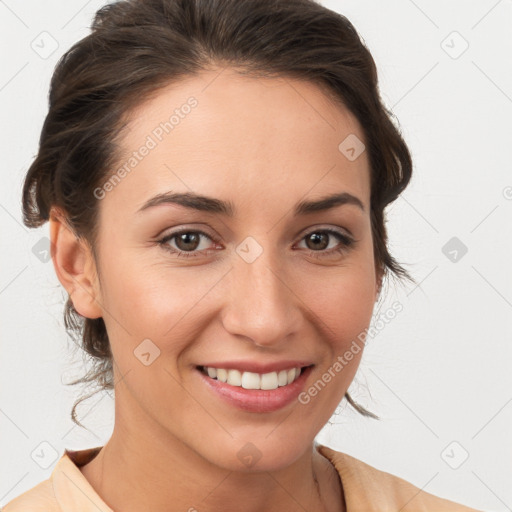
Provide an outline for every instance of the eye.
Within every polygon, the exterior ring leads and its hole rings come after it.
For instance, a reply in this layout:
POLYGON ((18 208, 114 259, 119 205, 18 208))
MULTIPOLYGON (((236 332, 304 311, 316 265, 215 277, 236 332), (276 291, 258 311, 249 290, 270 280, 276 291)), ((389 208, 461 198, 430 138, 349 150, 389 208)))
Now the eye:
POLYGON ((305 242, 311 256, 316 257, 325 257, 330 255, 343 253, 353 246, 355 242, 355 240, 341 232, 333 229, 317 229, 308 233, 302 238, 305 242), (328 248, 333 238, 338 240, 338 244, 336 244, 328 250, 324 250, 328 248))
MULTIPOLYGON (((172 233, 167 235, 158 241, 159 245, 165 250, 174 254, 178 257, 195 257, 207 254, 217 249, 208 248, 208 242, 205 248, 203 242, 209 240, 218 244, 219 240, 215 239, 209 235, 202 231, 188 229, 172 233), (174 248, 169 242, 173 241, 174 248)), ((353 246, 356 241, 338 230, 324 228, 326 229, 317 229, 304 235, 301 241, 305 241, 310 256, 317 257, 327 257, 330 255, 343 253, 353 246), (325 250, 333 239, 339 242, 327 250, 325 250)))
POLYGON ((176 254, 179 257, 194 257, 203 255, 211 250, 200 246, 205 239, 218 243, 218 241, 202 231, 192 230, 183 230, 178 232, 172 233, 159 240, 158 243, 166 250, 176 254), (176 248, 169 245, 168 242, 175 239, 176 248))

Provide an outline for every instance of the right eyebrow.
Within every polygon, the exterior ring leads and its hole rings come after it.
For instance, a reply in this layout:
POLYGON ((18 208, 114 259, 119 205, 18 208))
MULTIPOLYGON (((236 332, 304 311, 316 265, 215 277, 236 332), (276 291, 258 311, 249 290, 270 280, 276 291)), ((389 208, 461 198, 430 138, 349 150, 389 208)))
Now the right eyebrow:
MULTIPOLYGON (((215 198, 191 193, 179 193, 167 192, 155 196, 144 203, 137 213, 162 204, 175 204, 200 211, 233 217, 236 210, 233 203, 215 198)), ((308 200, 299 202, 295 207, 293 212, 293 216, 306 215, 328 210, 343 205, 354 205, 364 212, 365 208, 363 202, 357 197, 347 192, 343 192, 330 195, 317 200, 308 200)))
POLYGON ((177 193, 169 192, 156 195, 144 203, 142 207, 136 212, 138 213, 161 204, 175 204, 200 211, 225 215, 232 217, 234 214, 235 209, 232 203, 223 201, 218 199, 191 193, 177 193))

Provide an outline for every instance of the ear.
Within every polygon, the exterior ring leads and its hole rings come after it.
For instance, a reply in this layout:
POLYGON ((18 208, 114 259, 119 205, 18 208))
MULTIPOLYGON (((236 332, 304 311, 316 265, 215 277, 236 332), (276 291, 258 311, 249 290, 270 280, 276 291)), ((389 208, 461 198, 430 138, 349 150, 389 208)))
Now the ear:
POLYGON ((85 241, 78 238, 68 224, 65 216, 59 208, 51 207, 49 225, 50 226, 51 256, 58 279, 70 295, 74 308, 81 316, 92 319, 102 317, 100 290, 93 256, 89 246, 85 241))

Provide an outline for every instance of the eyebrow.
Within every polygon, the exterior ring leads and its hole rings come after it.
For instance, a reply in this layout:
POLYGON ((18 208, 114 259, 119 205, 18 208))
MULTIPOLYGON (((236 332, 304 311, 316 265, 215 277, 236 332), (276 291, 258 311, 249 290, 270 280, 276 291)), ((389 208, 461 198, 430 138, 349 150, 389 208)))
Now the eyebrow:
MULTIPOLYGON (((231 202, 192 193, 177 193, 169 192, 156 195, 147 201, 137 210, 137 214, 153 207, 163 204, 173 204, 200 211, 215 214, 221 214, 229 217, 233 217, 236 209, 231 202)), ((300 201, 295 207, 293 212, 293 216, 305 215, 328 210, 341 205, 355 205, 364 212, 365 208, 361 200, 358 197, 346 192, 326 196, 317 200, 300 201)))

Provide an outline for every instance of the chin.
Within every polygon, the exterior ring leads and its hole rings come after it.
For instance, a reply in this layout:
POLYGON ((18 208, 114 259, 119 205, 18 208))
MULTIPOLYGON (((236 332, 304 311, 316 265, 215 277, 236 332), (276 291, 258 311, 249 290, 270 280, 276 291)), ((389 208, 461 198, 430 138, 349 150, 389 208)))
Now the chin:
POLYGON ((229 471, 247 473, 265 471, 278 471, 287 467, 292 464, 311 448, 313 442, 305 439, 302 441, 295 436, 289 436, 291 443, 284 443, 282 438, 278 436, 272 438, 274 434, 268 435, 269 431, 265 428, 265 432, 258 435, 229 438, 225 443, 216 443, 212 439, 204 451, 198 451, 205 458, 217 466, 229 471))

